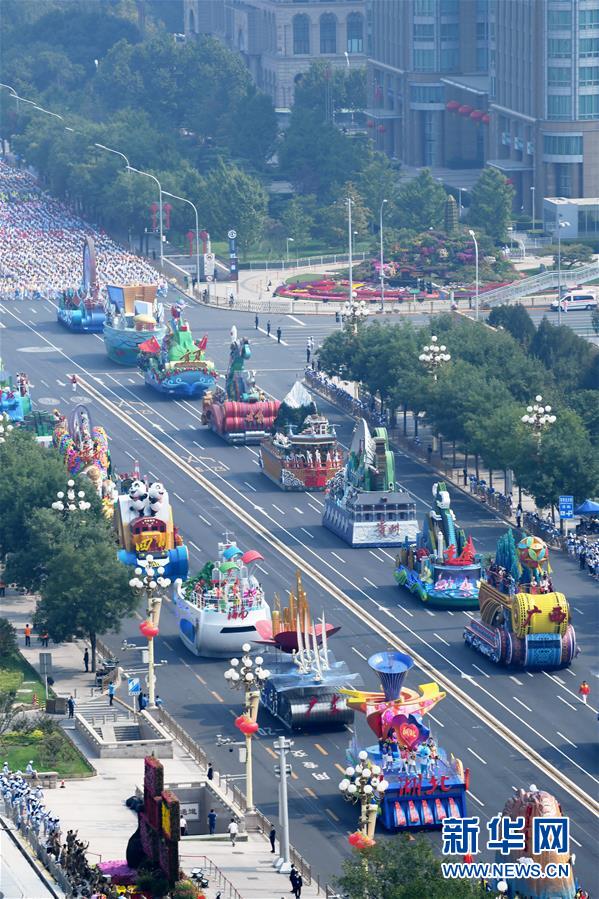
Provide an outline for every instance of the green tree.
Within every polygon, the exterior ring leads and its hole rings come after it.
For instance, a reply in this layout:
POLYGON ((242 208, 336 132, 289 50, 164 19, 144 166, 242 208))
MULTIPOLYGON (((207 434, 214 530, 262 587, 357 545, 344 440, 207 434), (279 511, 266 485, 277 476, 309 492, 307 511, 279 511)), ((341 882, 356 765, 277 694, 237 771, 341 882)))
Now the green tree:
POLYGON ((319 61, 312 63, 308 71, 299 75, 296 83, 294 99, 294 109, 304 109, 317 112, 322 122, 326 119, 327 105, 332 113, 340 109, 363 110, 366 105, 366 71, 364 67, 352 67, 348 73, 344 68, 332 67, 327 63, 319 61))
POLYGON ((253 85, 244 97, 240 99, 231 117, 231 126, 228 143, 231 154, 240 156, 258 169, 262 168, 274 151, 278 132, 276 115, 272 101, 268 95, 258 92, 253 85))
POLYGON ((591 247, 585 244, 563 243, 562 241, 560 249, 557 245, 549 245, 541 249, 538 255, 554 257, 554 265, 557 266, 558 262, 558 251, 561 255, 561 267, 564 269, 570 269, 579 264, 591 261, 593 257, 593 252, 591 247))
POLYGON ((445 207, 446 193, 442 185, 434 179, 429 169, 423 169, 418 176, 403 183, 400 187, 392 224, 399 228, 406 228, 410 230, 420 232, 433 228, 438 228, 443 224, 445 207))
POLYGON ((18 648, 16 631, 13 625, 5 618, 0 618, 0 658, 4 661, 17 653, 18 648))
POLYGON ((387 200, 383 213, 384 224, 394 220, 398 191, 398 177, 397 170, 393 168, 386 154, 374 152, 372 156, 356 179, 356 186, 363 197, 365 204, 369 211, 369 218, 377 230, 379 225, 379 214, 382 201, 387 200))
POLYGON ((354 852, 344 863, 342 876, 338 880, 339 888, 348 899, 443 899, 474 899, 486 895, 478 883, 461 880, 449 880, 442 877, 441 865, 430 844, 424 837, 418 835, 412 843, 405 833, 383 841, 379 841, 371 848, 359 853, 354 852))
POLYGON ((511 219, 512 205, 514 194, 514 189, 512 185, 499 170, 489 166, 485 168, 470 193, 470 205, 468 215, 468 220, 471 225, 480 227, 484 231, 498 243, 505 241, 507 234, 507 228, 511 219))
POLYGON ((560 390, 564 392, 580 388, 596 388, 598 383, 597 377, 599 357, 599 349, 580 337, 568 325, 557 326, 550 323, 547 318, 543 318, 530 345, 530 353, 539 360, 551 371, 560 390))
POLYGON ((226 165, 221 161, 217 167, 205 177, 198 204, 204 211, 204 218, 208 229, 213 236, 223 238, 229 229, 233 228, 237 231, 239 244, 243 253, 260 241, 266 223, 268 204, 268 196, 260 181, 246 173, 235 165, 226 165))
POLYGON ((354 242, 364 238, 367 234, 369 214, 362 197, 353 183, 349 182, 340 188, 338 197, 335 202, 321 210, 320 216, 321 230, 324 239, 334 246, 348 246, 348 212, 346 198, 352 198, 352 230, 354 242))
POLYGON ((487 320, 489 324, 497 328, 502 328, 510 333, 512 337, 526 349, 529 347, 536 333, 536 328, 526 308, 520 304, 513 305, 505 305, 493 307, 490 312, 487 320))
POLYGON ((285 237, 293 237, 295 243, 300 245, 305 243, 309 237, 314 224, 314 217, 313 213, 316 203, 316 198, 312 195, 305 197, 295 196, 288 202, 281 216, 281 221, 286 233, 285 237))

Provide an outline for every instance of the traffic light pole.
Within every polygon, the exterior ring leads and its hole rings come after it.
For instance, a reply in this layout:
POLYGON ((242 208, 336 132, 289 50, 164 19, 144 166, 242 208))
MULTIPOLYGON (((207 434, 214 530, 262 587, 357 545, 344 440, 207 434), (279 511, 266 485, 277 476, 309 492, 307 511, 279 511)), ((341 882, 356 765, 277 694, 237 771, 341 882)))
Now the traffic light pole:
POLYGON ((279 842, 280 856, 273 865, 282 873, 288 874, 291 870, 289 840, 288 800, 287 781, 287 764, 286 759, 287 753, 293 745, 293 741, 281 736, 273 744, 279 755, 280 779, 279 804, 279 819, 281 827, 281 836, 279 842))

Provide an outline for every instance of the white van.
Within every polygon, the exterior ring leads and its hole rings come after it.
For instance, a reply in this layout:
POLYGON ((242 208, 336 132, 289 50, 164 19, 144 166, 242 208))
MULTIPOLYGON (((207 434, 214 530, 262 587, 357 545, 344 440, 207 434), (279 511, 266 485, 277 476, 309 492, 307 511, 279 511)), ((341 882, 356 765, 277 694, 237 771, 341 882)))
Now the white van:
MULTIPOLYGON (((591 287, 586 290, 580 289, 572 290, 562 296, 561 303, 561 311, 591 310, 597 308, 598 304, 596 293, 591 287)), ((552 310, 557 311, 559 304, 556 298, 551 304, 552 310)))

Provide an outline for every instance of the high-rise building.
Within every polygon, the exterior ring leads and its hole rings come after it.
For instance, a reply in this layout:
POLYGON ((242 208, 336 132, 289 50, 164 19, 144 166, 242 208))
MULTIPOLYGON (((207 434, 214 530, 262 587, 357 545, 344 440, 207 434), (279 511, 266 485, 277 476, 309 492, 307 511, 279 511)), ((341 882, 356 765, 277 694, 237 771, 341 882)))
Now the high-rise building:
POLYGON ((333 66, 366 66, 366 35, 365 0, 260 0, 184 0, 185 35, 209 34, 218 38, 229 47, 242 55, 258 87, 272 96, 275 107, 281 112, 288 111, 292 104, 296 80, 316 60, 322 60, 333 66))

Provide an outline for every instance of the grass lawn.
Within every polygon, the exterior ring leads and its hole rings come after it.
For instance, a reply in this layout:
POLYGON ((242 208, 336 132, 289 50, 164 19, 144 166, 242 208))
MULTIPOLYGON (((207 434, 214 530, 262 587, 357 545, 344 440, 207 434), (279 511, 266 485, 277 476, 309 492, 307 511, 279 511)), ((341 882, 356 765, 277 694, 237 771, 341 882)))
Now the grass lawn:
POLYGON ((50 735, 46 735, 41 739, 35 739, 26 734, 5 740, 2 749, 2 764, 6 759, 12 771, 19 770, 24 771, 29 761, 32 760, 34 768, 39 771, 57 771, 59 776, 66 778, 91 776, 94 771, 77 749, 57 726, 57 730, 50 735))
POLYGON ((32 705, 33 692, 37 695, 38 704, 42 704, 45 698, 45 688, 37 673, 29 664, 19 652, 7 659, 3 659, 0 668, 0 692, 16 691, 16 702, 32 705))

